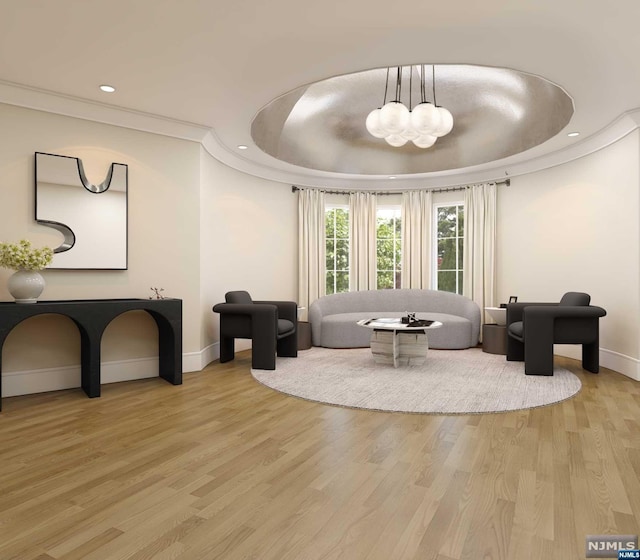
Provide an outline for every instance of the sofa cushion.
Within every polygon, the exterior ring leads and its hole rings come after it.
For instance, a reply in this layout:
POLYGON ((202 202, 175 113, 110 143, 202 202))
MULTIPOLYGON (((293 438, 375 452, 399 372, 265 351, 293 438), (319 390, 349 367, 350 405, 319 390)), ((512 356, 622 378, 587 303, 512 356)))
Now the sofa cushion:
MULTIPOLYGON (((366 347, 370 346, 371 329, 356 324, 358 320, 386 317, 401 317, 406 315, 406 311, 360 311, 362 312, 340 313, 324 316, 322 319, 321 338, 320 346, 334 348, 345 348, 366 347)), ((443 322, 443 326, 439 328, 426 330, 430 348, 443 349, 461 349, 471 347, 472 343, 472 322, 465 318, 444 313, 418 312, 416 318, 443 322)))

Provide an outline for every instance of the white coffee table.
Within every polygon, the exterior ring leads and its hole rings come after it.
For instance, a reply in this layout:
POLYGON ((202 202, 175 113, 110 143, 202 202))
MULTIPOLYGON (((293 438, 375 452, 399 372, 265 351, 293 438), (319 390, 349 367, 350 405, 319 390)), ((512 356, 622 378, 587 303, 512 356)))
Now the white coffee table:
POLYGON ((425 362, 429 346, 426 330, 443 327, 440 321, 433 321, 429 326, 410 326, 402 322, 400 318, 377 318, 375 319, 363 319, 356 323, 361 326, 372 329, 370 343, 373 356, 376 363, 395 366, 402 365, 420 365, 425 362))

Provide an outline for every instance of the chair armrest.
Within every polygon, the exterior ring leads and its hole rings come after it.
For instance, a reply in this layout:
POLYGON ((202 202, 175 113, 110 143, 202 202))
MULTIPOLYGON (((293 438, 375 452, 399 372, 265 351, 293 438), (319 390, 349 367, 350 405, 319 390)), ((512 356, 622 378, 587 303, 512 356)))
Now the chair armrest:
POLYGON ((296 302, 290 301, 254 301, 254 304, 265 305, 275 305, 278 310, 278 318, 288 320, 294 323, 294 325, 297 324, 297 310, 298 306, 296 302))
POLYGON ((517 303, 513 303, 507 304, 506 321, 507 326, 515 322, 523 321, 524 309, 530 306, 540 306, 551 307, 558 306, 558 303, 552 303, 522 302, 517 303))
POLYGON ((527 307, 524 311, 525 321, 531 318, 598 318, 606 315, 606 311, 602 308, 595 306, 563 306, 557 305, 553 307, 549 307, 536 305, 532 305, 527 307))
POLYGON ((220 314, 241 315, 251 315, 249 316, 271 314, 276 316, 278 308, 274 304, 254 303, 247 304, 225 303, 219 303, 213 306, 213 311, 220 314))

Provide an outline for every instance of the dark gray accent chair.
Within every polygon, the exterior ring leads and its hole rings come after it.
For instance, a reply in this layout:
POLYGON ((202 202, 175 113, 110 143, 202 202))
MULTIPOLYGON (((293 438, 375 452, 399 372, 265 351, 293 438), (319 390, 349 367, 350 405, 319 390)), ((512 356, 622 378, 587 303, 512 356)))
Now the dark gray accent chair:
POLYGON ((297 357, 297 303, 286 301, 253 301, 247 291, 233 291, 225 293, 225 303, 215 304, 213 311, 220 314, 220 362, 224 363, 234 359, 235 338, 252 339, 252 369, 274 370, 276 366, 276 356, 297 357))
POLYGON ((599 373, 599 319, 607 314, 601 307, 590 306, 590 297, 587 293, 569 292, 564 295, 559 303, 513 303, 507 305, 507 361, 525 361, 525 374, 530 375, 553 375, 553 344, 582 344, 582 368, 594 373, 599 373))

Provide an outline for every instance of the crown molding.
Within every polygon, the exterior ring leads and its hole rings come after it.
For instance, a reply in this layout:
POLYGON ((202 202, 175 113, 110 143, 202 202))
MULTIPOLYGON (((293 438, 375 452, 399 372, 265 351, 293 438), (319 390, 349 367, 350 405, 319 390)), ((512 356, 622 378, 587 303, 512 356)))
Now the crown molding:
POLYGON ((0 102, 8 104, 91 121, 197 142, 201 142, 209 129, 205 126, 181 121, 139 111, 127 109, 40 89, 12 83, 0 80, 0 102))
POLYGON ((640 108, 627 111, 601 130, 569 146, 553 152, 522 161, 522 154, 487 164, 461 169, 424 174, 400 175, 394 180, 381 176, 340 174, 314 171, 284 163, 267 155, 264 162, 248 159, 225 145, 212 129, 205 126, 56 93, 0 80, 0 102, 8 104, 175 138, 198 142, 211 156, 232 168, 251 175, 278 182, 313 187, 390 189, 444 187, 461 185, 479 182, 498 181, 543 170, 576 160, 609 146, 640 127, 640 108))

